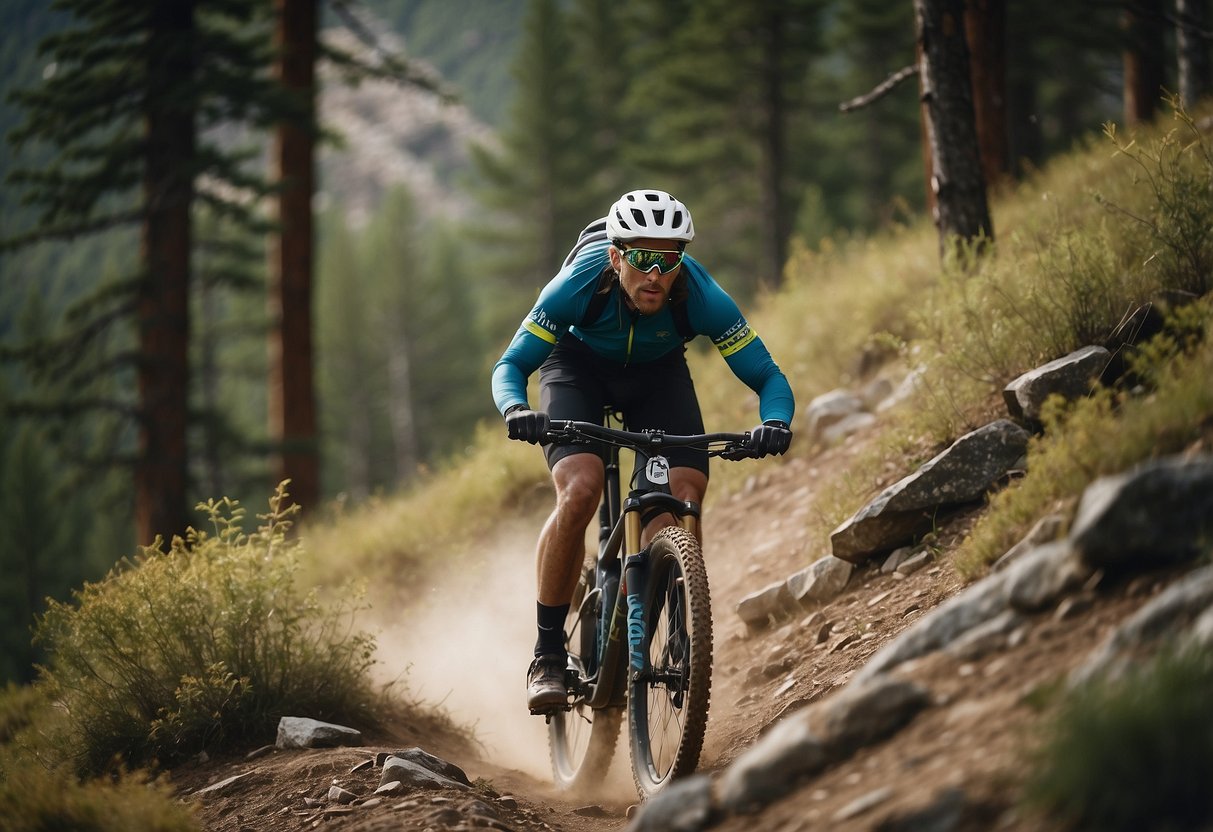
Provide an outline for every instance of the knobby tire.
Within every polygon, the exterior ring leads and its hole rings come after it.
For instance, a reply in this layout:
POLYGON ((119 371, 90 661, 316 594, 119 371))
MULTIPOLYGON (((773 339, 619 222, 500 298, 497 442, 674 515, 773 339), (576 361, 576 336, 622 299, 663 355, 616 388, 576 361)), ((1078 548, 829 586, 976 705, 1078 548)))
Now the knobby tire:
POLYGON ((629 678, 628 701, 633 778, 640 797, 647 800, 676 779, 694 772, 704 740, 710 696, 712 653, 712 623, 707 575, 699 542, 692 533, 678 527, 667 527, 655 536, 649 548, 650 565, 645 593, 645 648, 653 673, 648 679, 629 678))
MULTIPOLYGON (((554 781, 557 787, 566 790, 585 790, 600 786, 611 761, 622 721, 622 708, 591 709, 585 702, 579 701, 569 711, 554 713, 548 725, 550 755, 554 781)), ((601 602, 584 605, 583 601, 593 588, 594 568, 585 569, 573 597, 565 627, 567 647, 571 663, 582 676, 594 663, 601 602)))

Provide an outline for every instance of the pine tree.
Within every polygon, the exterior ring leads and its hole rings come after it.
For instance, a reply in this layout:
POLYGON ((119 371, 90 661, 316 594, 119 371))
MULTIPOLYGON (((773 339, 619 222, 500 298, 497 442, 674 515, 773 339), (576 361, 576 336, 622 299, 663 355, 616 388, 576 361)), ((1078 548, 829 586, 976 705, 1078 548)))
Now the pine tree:
MULTIPOLYGON (((387 337, 373 298, 369 296, 368 275, 361 264, 357 243, 339 210, 331 210, 320 217, 321 234, 318 249, 317 290, 318 383, 319 389, 322 462, 327 494, 344 493, 356 501, 366 498, 377 486, 371 471, 375 453, 371 442, 382 405, 375 392, 384 389, 375 347, 387 337)), ((383 268, 378 272, 389 280, 383 268)))
POLYGON ((921 122, 916 84, 906 81, 877 102, 840 117, 836 112, 840 102, 839 89, 859 95, 873 89, 892 73, 915 62, 913 9, 910 4, 892 4, 879 0, 856 0, 841 5, 826 38, 836 45, 834 50, 847 60, 837 78, 826 75, 814 85, 821 102, 814 135, 824 148, 810 158, 832 160, 813 172, 814 181, 820 182, 829 198, 830 213, 841 227, 870 229, 887 226, 905 206, 921 207, 925 195, 921 154, 921 122))
POLYGON ((29 407, 61 419, 99 412, 122 413, 136 429, 137 439, 130 455, 134 471, 136 528, 139 541, 148 544, 156 534, 176 534, 186 527, 191 261, 194 204, 203 202, 225 217, 250 218, 248 200, 234 201, 225 192, 257 193, 263 184, 247 171, 248 154, 199 139, 215 124, 262 120, 278 100, 266 76, 266 45, 253 0, 212 0, 204 6, 188 0, 59 0, 56 6, 72 15, 73 25, 45 40, 41 50, 56 69, 41 85, 15 93, 26 119, 8 138, 19 148, 32 144, 52 149, 51 163, 14 170, 9 179, 24 190, 24 203, 41 209, 33 226, 5 242, 10 248, 53 239, 71 239, 133 224, 141 229, 138 269, 93 289, 72 308, 60 335, 15 350, 40 379, 72 377, 67 397, 28 403, 29 407), (97 385, 117 373, 134 371, 134 384, 116 396, 97 394, 97 385))
POLYGON ((919 42, 919 77, 926 113, 926 131, 931 163, 932 189, 936 196, 936 222, 939 232, 941 254, 946 252, 954 237, 966 241, 994 238, 978 146, 974 115, 968 54, 963 21, 963 0, 915 0, 914 4, 919 42))
POLYGON ((620 118, 636 130, 629 143, 635 161, 655 187, 664 187, 689 205, 698 226, 712 233, 696 243, 696 253, 743 278, 742 290, 751 290, 761 283, 777 286, 804 182, 796 177, 800 124, 806 115, 805 76, 817 45, 820 4, 817 0, 774 0, 741 4, 718 0, 706 0, 690 5, 680 20, 666 7, 648 12, 649 25, 639 27, 660 39, 638 44, 634 66, 641 69, 632 84, 620 118))
POLYGON ((481 236, 494 250, 493 271, 511 287, 531 297, 556 270, 584 224, 606 212, 594 187, 599 163, 591 150, 593 141, 585 87, 573 66, 573 43, 568 34, 565 16, 557 0, 530 0, 524 24, 524 32, 513 68, 517 82, 516 95, 498 152, 479 147, 475 155, 480 182, 479 199, 497 214, 495 221, 488 221, 481 236))

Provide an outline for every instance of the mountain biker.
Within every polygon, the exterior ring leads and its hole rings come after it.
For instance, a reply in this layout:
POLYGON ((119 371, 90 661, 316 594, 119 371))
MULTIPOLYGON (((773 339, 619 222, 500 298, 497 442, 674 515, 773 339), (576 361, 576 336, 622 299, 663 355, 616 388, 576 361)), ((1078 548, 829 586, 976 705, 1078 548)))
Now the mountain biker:
MULTIPOLYGON (((637 190, 624 194, 611 207, 606 218, 590 225, 560 271, 550 280, 495 367, 491 383, 496 404, 505 419, 509 438, 538 444, 549 426, 549 419, 599 421, 607 405, 622 413, 628 430, 658 429, 680 435, 703 433, 705 427, 685 358, 684 343, 699 334, 709 336, 735 375, 758 394, 761 423, 752 430, 752 448, 759 456, 784 453, 790 445, 794 398, 786 378, 735 303, 698 262, 684 253, 695 234, 690 211, 670 194, 657 190, 637 190), (540 374, 540 409, 529 408, 526 381, 537 368, 540 374)), ((556 504, 540 535, 537 548, 537 644, 527 676, 528 708, 540 714, 566 704, 564 623, 583 561, 586 529, 596 513, 603 485, 604 464, 597 447, 581 445, 546 445, 545 452, 556 491, 556 504)), ((708 453, 698 449, 668 448, 671 491, 681 500, 702 504, 708 481, 708 453)))

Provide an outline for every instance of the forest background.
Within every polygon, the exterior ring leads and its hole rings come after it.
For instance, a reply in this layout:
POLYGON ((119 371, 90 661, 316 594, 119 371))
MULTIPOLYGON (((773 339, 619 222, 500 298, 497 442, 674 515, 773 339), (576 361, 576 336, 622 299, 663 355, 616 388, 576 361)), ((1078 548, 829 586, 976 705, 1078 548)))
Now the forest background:
MULTIPOLYGON (((480 421, 496 419, 487 387, 492 364, 580 229, 625 189, 667 188, 693 208, 699 233, 694 252, 744 305, 779 285, 785 260, 798 247, 817 250, 915 219, 927 203, 917 83, 906 82, 872 105, 844 115, 838 107, 915 60, 913 6, 872 0, 790 0, 768 3, 565 0, 367 0, 363 5, 321 5, 326 38, 361 50, 389 52, 427 65, 453 97, 381 79, 347 84, 336 67, 321 65, 320 118, 330 137, 319 158, 315 327, 322 503, 310 509, 328 513, 407 486, 459 453, 480 421), (342 13, 351 9, 364 24, 355 37, 342 13)), ((137 436, 128 421, 106 412, 69 417, 52 406, 71 379, 37 377, 22 361, 8 360, 0 372, 0 679, 29 681, 38 655, 28 632, 46 597, 61 599, 135 550, 131 466, 137 436), (19 415, 17 403, 45 402, 36 419, 19 415)), ((225 495, 259 506, 272 488, 274 447, 268 436, 264 229, 228 224, 199 210, 191 340, 189 490, 198 500, 225 495), (244 250, 238 269, 214 252, 244 250)), ((1008 182, 1122 116, 1125 50, 1132 45, 1120 2, 1008 3, 1005 28, 1008 182)), ((12 359, 17 345, 70 328, 75 303, 132 270, 140 244, 134 229, 117 230, 0 253, 0 339, 12 359)), ((24 118, 10 94, 54 75, 37 43, 70 25, 70 17, 39 0, 14 0, 0 7, 0 131, 9 136, 24 118)), ((34 221, 17 187, 0 189, 1 238, 34 221)), ((221 144, 259 148, 267 142, 255 126, 217 126, 221 144)), ((119 401, 132 383, 129 373, 87 379, 119 401)), ((18 165, 18 154, 7 147, 0 160, 4 180, 18 165)), ((43 150, 32 146, 19 154, 27 166, 43 150)))

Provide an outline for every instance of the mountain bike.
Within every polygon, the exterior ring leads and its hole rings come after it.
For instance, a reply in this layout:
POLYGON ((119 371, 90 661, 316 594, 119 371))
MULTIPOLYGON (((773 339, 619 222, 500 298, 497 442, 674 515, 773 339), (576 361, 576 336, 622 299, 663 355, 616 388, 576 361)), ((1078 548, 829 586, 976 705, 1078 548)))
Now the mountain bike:
POLYGON ((567 708, 547 714, 552 767, 556 785, 569 790, 599 784, 611 761, 625 708, 628 714, 633 778, 640 798, 648 799, 672 781, 694 771, 702 748, 709 705, 712 662, 712 625, 708 582, 699 540, 700 506, 674 497, 669 487, 669 464, 661 449, 671 447, 704 447, 711 456, 737 460, 756 456, 748 448, 750 434, 719 433, 683 436, 654 431, 631 432, 589 422, 553 421, 544 441, 555 443, 600 443, 606 449, 603 496, 599 514, 599 539, 597 557, 588 556, 564 625, 569 664, 565 675, 570 697, 567 708), (620 448, 633 450, 637 457, 628 497, 620 499, 620 448), (661 530, 642 548, 642 530, 654 519, 668 512, 678 522, 661 530))

